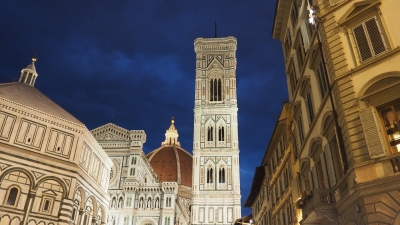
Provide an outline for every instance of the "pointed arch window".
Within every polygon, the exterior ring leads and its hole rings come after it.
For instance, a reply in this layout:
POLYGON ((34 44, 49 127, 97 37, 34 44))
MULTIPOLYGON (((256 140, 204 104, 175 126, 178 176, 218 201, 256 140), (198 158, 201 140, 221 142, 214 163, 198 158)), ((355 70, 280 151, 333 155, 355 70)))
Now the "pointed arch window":
POLYGON ((225 135, 224 131, 224 127, 222 126, 220 126, 218 132, 218 141, 224 141, 224 135, 225 135))
POLYGON ((17 201, 17 199, 19 192, 18 188, 14 187, 12 188, 11 188, 8 195, 6 204, 8 205, 15 206, 17 201))
POLYGON ((211 126, 209 126, 207 132, 207 141, 213 141, 213 127, 211 126))
POLYGON ((221 79, 220 78, 210 79, 210 101, 222 101, 221 81, 221 79))
POLYGON ((223 167, 219 169, 219 183, 225 183, 225 167, 224 169, 223 167))
POLYGON ((207 171, 207 183, 209 184, 213 183, 213 168, 208 168, 207 171))

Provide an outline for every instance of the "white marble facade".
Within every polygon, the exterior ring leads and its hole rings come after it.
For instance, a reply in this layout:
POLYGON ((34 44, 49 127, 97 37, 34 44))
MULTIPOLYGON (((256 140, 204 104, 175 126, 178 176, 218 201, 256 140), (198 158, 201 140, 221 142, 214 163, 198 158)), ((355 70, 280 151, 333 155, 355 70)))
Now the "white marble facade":
MULTIPOLYGON (((107 219, 107 224, 112 225, 130 225, 134 224, 143 225, 174 225, 172 224, 187 225, 190 221, 189 206, 191 198, 182 194, 185 188, 176 182, 163 182, 158 178, 142 148, 146 140, 146 133, 142 130, 127 130, 116 125, 110 123, 90 131, 111 158, 113 162, 110 176, 109 193, 111 200, 109 207, 107 219)), ((186 191, 191 192, 190 186, 186 191)), ((167 136, 166 141, 170 139, 167 136)), ((175 137, 178 145, 177 137, 175 137)))
POLYGON ((112 164, 111 160, 90 133, 83 123, 78 120, 44 95, 33 86, 38 75, 33 61, 29 66, 22 70, 19 82, 0 84, 0 225, 17 224, 79 224, 84 225, 105 223, 109 199, 107 192, 109 174, 112 164))
POLYGON ((237 42, 235 37, 227 37, 225 38, 197 38, 194 44, 196 55, 195 105, 194 112, 195 122, 194 126, 193 155, 193 175, 192 224, 231 224, 241 216, 239 162, 239 152, 236 87, 236 52, 237 42))

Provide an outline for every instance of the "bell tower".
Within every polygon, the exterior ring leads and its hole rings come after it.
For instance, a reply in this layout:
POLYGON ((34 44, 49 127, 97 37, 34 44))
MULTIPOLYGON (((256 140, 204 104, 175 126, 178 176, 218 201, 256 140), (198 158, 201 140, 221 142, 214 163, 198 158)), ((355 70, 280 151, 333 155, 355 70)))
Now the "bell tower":
POLYGON ((238 131, 236 85, 236 55, 237 41, 235 37, 230 36, 225 38, 197 38, 194 42, 196 57, 195 105, 194 114, 193 172, 192 201, 192 224, 233 224, 236 218, 241 218, 240 191, 238 131))

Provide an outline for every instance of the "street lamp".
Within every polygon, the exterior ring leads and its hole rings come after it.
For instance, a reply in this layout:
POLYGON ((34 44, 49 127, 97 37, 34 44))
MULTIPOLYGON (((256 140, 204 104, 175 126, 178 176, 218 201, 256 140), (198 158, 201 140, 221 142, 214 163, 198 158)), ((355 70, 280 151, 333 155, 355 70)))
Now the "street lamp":
POLYGON ((320 39, 319 32, 318 28, 319 22, 316 16, 316 12, 318 8, 317 6, 311 6, 309 0, 307 0, 308 5, 307 9, 309 13, 309 23, 313 25, 314 25, 316 33, 318 44, 318 46, 323 64, 323 74, 324 74, 328 89, 330 102, 332 107, 332 111, 334 119, 335 127, 335 133, 337 141, 338 141, 339 149, 343 165, 344 172, 345 174, 349 167, 343 138, 340 125, 339 126, 338 118, 334 103, 332 92, 332 88, 329 82, 329 78, 328 73, 326 67, 326 63, 322 47, 322 43, 320 39))

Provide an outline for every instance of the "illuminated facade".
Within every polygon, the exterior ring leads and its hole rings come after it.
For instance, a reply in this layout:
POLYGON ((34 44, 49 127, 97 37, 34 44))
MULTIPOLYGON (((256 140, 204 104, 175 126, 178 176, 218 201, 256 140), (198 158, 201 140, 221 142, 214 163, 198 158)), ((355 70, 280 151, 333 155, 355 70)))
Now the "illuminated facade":
POLYGON ((240 193, 238 125, 237 118, 236 77, 236 50, 237 40, 233 37, 225 38, 197 38, 194 43, 196 55, 195 107, 194 112, 193 170, 192 224, 233 224, 236 218, 241 218, 240 193))
MULTIPOLYGON (((286 195, 280 197, 271 185, 268 195, 271 212, 267 212, 267 218, 263 224, 400 224, 400 204, 397 200, 400 186, 400 152, 400 74, 399 29, 395 21, 400 2, 392 0, 387 1, 371 0, 277 0, 276 11, 272 36, 282 42, 289 95, 292 122, 289 127, 289 148, 293 155, 291 163, 292 171, 291 187, 294 212, 288 216, 281 204, 286 195), (309 13, 308 9, 314 9, 316 25, 308 23, 309 13), (278 197, 278 201, 272 201, 278 197)), ((275 162, 272 158, 265 162, 268 167, 275 162)))
POLYGON ((26 224, 30 225, 43 224, 80 224, 84 225, 93 224, 104 224, 109 201, 109 197, 107 193, 109 173, 112 165, 111 160, 83 124, 35 88, 34 84, 38 75, 35 68, 34 62, 22 70, 19 82, 0 84, 0 225, 17 224, 26 224))
POLYGON ((151 152, 146 156, 142 148, 146 140, 146 133, 142 130, 132 130, 130 131, 110 123, 90 131, 102 147, 111 158, 113 162, 111 170, 109 187, 108 192, 110 196, 110 202, 106 222, 111 225, 190 225, 190 217, 189 208, 191 201, 191 169, 192 157, 188 152, 181 148, 178 139, 178 133, 172 120, 171 126, 166 132, 166 138, 161 147, 151 152))
POLYGON ((265 225, 274 224, 273 221, 277 224, 291 224, 291 219, 295 217, 296 210, 293 207, 294 202, 292 196, 292 187, 293 173, 292 169, 294 157, 290 140, 290 128, 292 121, 291 116, 290 103, 285 103, 274 129, 267 149, 260 166, 256 167, 252 184, 251 191, 243 207, 248 207, 252 208, 252 217, 255 225, 265 225))

